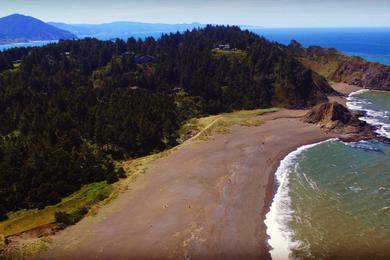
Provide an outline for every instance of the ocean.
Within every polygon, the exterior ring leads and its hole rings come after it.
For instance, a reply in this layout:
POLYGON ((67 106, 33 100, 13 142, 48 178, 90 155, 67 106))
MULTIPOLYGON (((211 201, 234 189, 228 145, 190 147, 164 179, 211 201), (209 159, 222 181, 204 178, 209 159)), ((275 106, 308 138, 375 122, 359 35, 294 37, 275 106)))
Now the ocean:
POLYGON ((367 60, 384 64, 390 65, 390 28, 317 28, 277 29, 266 28, 254 30, 254 32, 272 41, 275 41, 285 45, 289 44, 293 39, 301 43, 303 46, 308 47, 314 45, 330 48, 335 48, 347 55, 352 56, 359 56, 367 60))
MULTIPOLYGON (((251 30, 255 33, 263 36, 272 41, 287 45, 293 39, 298 41, 306 47, 313 45, 317 45, 323 47, 331 47, 336 48, 346 54, 352 56, 359 56, 368 60, 385 64, 390 65, 390 28, 311 28, 291 28, 287 29, 269 28, 251 30)), ((111 35, 107 34, 100 37, 101 40, 107 40, 118 37, 125 39, 129 37, 141 38, 150 37, 159 38, 162 32, 152 32, 150 33, 142 33, 122 35, 111 35)), ((36 42, 0 45, 0 51, 14 47, 41 46, 51 42, 36 42)), ((80 37, 88 37, 88 35, 80 37)))
POLYGON ((13 48, 31 47, 40 47, 51 43, 55 43, 59 41, 32 41, 30 42, 18 43, 6 44, 0 45, 0 51, 2 51, 13 48))
MULTIPOLYGON (((364 141, 349 143, 345 143, 335 139, 301 147, 286 157, 282 162, 276 173, 277 182, 279 186, 269 213, 266 218, 267 232, 270 237, 269 244, 273 247, 271 254, 273 259, 349 259, 357 256, 361 259, 381 259, 390 256, 390 145, 375 141, 364 141)), ((361 119, 375 126, 380 135, 390 138, 390 92, 372 91, 363 90, 353 93, 349 96, 347 106, 352 110, 366 111, 366 116, 361 119)))

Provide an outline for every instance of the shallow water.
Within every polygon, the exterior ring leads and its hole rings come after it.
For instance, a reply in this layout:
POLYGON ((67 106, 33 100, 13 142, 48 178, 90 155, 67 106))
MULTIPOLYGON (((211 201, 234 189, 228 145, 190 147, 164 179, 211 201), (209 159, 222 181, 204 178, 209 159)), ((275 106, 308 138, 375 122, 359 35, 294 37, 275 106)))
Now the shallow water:
POLYGON ((377 142, 362 142, 347 144, 337 141, 333 141, 316 146, 300 154, 290 174, 289 194, 291 198, 292 219, 288 225, 294 232, 293 240, 301 241, 299 246, 294 251, 296 256, 302 256, 306 258, 311 256, 328 258, 332 256, 353 255, 369 255, 375 252, 384 252, 389 253, 390 235, 390 147, 377 142))
MULTIPOLYGON (((286 157, 277 172, 279 188, 266 221, 270 238, 270 245, 275 249, 271 251, 272 259, 284 259, 288 257, 300 259, 344 259, 352 257, 364 259, 382 258, 390 255, 390 146, 376 141, 363 141, 352 143, 346 143, 336 140, 332 140, 304 147, 286 157)), ((348 106, 351 108, 367 111, 367 115, 363 119, 378 127, 378 133, 389 137, 389 129, 390 93, 375 91, 362 91, 350 96, 348 106)))

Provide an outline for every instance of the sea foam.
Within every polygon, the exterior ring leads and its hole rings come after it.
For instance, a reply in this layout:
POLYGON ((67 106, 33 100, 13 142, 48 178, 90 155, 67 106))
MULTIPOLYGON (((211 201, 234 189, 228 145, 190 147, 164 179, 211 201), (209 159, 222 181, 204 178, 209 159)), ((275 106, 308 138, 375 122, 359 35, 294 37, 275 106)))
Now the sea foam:
POLYGON ((375 132, 386 138, 390 138, 390 124, 384 122, 384 118, 385 119, 389 117, 389 111, 378 111, 366 108, 365 106, 371 103, 366 100, 358 96, 358 95, 371 90, 363 89, 365 90, 360 90, 352 93, 348 96, 347 101, 347 106, 350 110, 361 111, 365 112, 365 116, 361 117, 360 119, 377 128, 375 132))
POLYGON ((272 248, 270 252, 272 259, 276 260, 280 259, 283 260, 288 259, 293 249, 298 247, 301 243, 298 241, 293 241, 293 232, 289 227, 293 212, 291 208, 291 199, 289 195, 289 178, 290 172, 294 171, 298 163, 297 158, 303 152, 311 148, 324 143, 336 140, 338 139, 330 139, 325 141, 313 144, 301 146, 289 154, 281 161, 276 173, 276 182, 278 188, 273 200, 269 213, 266 215, 265 224, 267 227, 267 234, 269 237, 268 243, 272 248))

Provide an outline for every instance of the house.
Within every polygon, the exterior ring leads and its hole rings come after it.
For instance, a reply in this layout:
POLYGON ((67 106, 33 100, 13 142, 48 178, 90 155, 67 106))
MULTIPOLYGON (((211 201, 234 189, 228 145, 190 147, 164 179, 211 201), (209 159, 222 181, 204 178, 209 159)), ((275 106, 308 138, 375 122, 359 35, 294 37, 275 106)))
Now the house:
POLYGON ((155 59, 155 57, 151 55, 143 55, 141 56, 137 56, 135 57, 135 61, 137 64, 141 64, 150 63, 154 61, 155 59))
POLYGON ((127 52, 122 53, 122 56, 133 56, 136 54, 133 52, 125 51, 127 52))
POLYGON ((71 52, 63 52, 59 54, 62 56, 66 56, 67 57, 71 55, 71 52))
POLYGON ((221 50, 225 50, 226 51, 231 50, 230 44, 219 44, 217 47, 217 49, 221 50))

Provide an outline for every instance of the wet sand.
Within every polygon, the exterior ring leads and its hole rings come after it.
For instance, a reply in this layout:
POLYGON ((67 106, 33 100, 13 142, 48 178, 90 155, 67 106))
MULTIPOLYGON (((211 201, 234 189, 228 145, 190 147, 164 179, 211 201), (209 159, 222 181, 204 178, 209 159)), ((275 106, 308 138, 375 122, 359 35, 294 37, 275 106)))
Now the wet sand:
POLYGON ((274 192, 274 174, 281 160, 289 153, 301 145, 312 143, 334 137, 325 133, 319 127, 304 123, 299 118, 307 111, 282 110, 261 117, 266 123, 257 127, 233 126, 230 134, 217 135, 208 141, 193 142, 183 146, 167 157, 155 161, 152 167, 115 200, 101 209, 95 217, 87 217, 77 224, 55 235, 49 249, 37 258, 60 259, 188 259, 269 259, 264 219, 271 203, 274 192))

